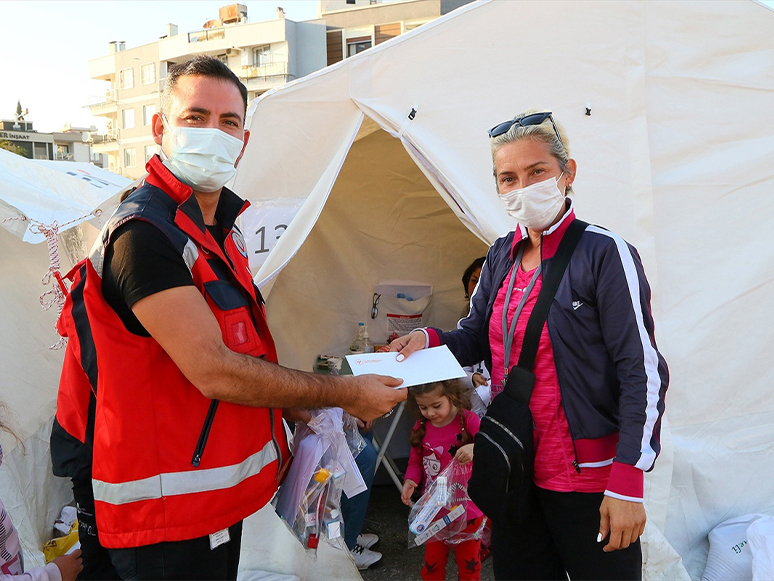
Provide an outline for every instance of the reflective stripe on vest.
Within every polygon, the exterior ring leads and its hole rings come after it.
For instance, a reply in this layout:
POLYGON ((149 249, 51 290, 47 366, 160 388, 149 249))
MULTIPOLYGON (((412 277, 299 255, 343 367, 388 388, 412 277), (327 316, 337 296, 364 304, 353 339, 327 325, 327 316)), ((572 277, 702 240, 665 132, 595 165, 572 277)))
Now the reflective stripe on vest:
POLYGON ((116 505, 171 496, 212 491, 234 487, 244 480, 260 473, 263 468, 277 459, 277 453, 271 439, 262 450, 250 456, 238 464, 203 470, 194 470, 172 473, 163 473, 157 476, 121 483, 111 483, 93 479, 94 500, 116 505))

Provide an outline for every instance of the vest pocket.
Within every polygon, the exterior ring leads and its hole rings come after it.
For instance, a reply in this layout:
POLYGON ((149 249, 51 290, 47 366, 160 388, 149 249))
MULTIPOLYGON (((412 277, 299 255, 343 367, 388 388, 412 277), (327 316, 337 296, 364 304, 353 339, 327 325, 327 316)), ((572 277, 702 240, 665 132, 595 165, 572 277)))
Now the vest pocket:
POLYGON ((211 306, 221 328, 224 344, 233 351, 258 357, 265 355, 265 348, 259 338, 250 311, 249 302, 240 289, 228 281, 222 280, 204 282, 204 290, 211 302, 211 306))

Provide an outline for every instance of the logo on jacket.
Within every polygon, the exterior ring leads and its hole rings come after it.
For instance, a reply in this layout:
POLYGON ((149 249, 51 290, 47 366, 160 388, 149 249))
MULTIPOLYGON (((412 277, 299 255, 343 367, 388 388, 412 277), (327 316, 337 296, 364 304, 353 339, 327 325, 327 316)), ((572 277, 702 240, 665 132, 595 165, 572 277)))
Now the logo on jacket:
POLYGON ((237 230, 233 230, 231 235, 234 243, 237 249, 243 257, 247 258, 247 249, 245 241, 241 233, 237 230))
POLYGON ((583 302, 581 301, 574 301, 573 300, 572 305, 573 310, 577 310, 579 308, 583 305, 583 302))

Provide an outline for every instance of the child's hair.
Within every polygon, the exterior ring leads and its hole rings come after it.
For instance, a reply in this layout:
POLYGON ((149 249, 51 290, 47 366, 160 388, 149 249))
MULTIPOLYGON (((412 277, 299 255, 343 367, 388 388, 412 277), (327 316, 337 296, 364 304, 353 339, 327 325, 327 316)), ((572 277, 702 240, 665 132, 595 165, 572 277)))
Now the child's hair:
POLYGON ((8 406, 4 402, 0 401, 0 431, 4 431, 14 437, 21 445, 21 440, 10 426, 7 420, 8 406))
POLYGON ((419 427, 411 433, 410 444, 416 448, 421 447, 426 433, 426 418, 422 415, 415 398, 419 395, 427 395, 439 391, 441 395, 446 396, 452 405, 457 408, 463 438, 460 446, 469 443, 470 437, 466 429, 463 410, 471 410, 470 393, 469 388, 461 381, 457 379, 451 379, 412 386, 408 388, 407 404, 414 414, 420 421, 419 427))

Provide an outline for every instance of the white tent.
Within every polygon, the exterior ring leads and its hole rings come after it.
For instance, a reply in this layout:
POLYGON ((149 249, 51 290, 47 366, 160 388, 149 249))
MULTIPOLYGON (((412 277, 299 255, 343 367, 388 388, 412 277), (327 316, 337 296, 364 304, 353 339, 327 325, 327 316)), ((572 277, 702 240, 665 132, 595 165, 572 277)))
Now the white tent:
POLYGON ((252 138, 237 173, 234 189, 252 201, 261 222, 248 215, 243 223, 258 273, 256 279, 268 295, 269 324, 276 330, 281 363, 310 370, 316 353, 344 353, 356 323, 367 319, 374 286, 382 279, 407 279, 434 284, 432 324, 451 329, 462 306, 459 276, 472 258, 482 255, 489 243, 512 228, 495 195, 486 129, 531 107, 550 108, 569 134, 573 156, 579 163, 575 206, 580 217, 618 232, 639 249, 652 287, 658 343, 672 371, 661 457, 645 481, 649 522, 644 545, 646 578, 700 577, 706 561, 709 529, 732 516, 754 512, 774 514, 774 400, 768 394, 774 375, 768 360, 771 349, 773 239, 768 226, 774 182, 774 12, 756 2, 545 2, 479 1, 329 68, 265 94, 250 107, 252 138))
POLYGON ((73 500, 69 482, 52 476, 48 442, 55 405, 63 352, 48 348, 58 342, 55 328, 57 309, 54 303, 46 312, 41 308, 42 294, 51 290, 55 282, 52 277, 46 287, 41 280, 49 271, 52 256, 46 244, 34 244, 45 240, 42 230, 48 230, 56 223, 63 228, 58 238, 62 244, 61 271, 65 275, 74 261, 83 257, 88 243, 94 238, 102 217, 109 215, 115 205, 113 198, 132 181, 89 164, 49 161, 32 161, 0 149, 0 299, 3 305, 0 330, 0 401, 7 406, 7 419, 24 446, 4 432, 0 434, 5 456, 0 472, 0 489, 3 501, 19 531, 28 566, 42 564, 41 546, 51 538, 53 523, 62 507, 73 500))

